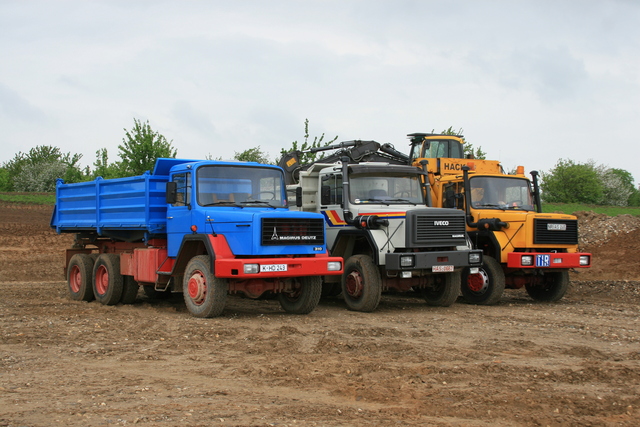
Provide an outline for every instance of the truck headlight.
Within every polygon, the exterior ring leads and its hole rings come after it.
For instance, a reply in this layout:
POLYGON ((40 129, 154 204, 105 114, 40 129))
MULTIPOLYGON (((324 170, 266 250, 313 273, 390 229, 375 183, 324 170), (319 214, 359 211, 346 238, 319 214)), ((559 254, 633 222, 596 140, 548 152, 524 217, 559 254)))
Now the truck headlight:
POLYGON ((400 266, 406 268, 413 267, 415 264, 415 259, 413 255, 407 255, 405 256, 401 256, 400 259, 400 266))
POLYGON ((533 265, 533 256, 529 255, 526 255, 521 257, 521 265, 525 266, 529 266, 533 265))
POLYGON ((469 255, 469 264, 477 264, 481 262, 481 254, 478 252, 470 252, 469 255))
POLYGON ((244 267, 244 273, 247 274, 257 274, 259 271, 259 265, 257 264, 245 264, 244 267))
POLYGON ((579 262, 581 266, 586 266, 590 265, 590 256, 588 255, 581 255, 580 258, 579 262))
POLYGON ((335 262, 328 262, 327 266, 327 270, 330 271, 340 271, 342 267, 342 263, 337 261, 335 262))

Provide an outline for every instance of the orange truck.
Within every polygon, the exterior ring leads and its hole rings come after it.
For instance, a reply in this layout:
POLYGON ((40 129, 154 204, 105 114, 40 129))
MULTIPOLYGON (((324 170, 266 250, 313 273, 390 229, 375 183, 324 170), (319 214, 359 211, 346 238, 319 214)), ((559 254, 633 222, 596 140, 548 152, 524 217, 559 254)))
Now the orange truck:
POLYGON ((461 290, 466 302, 489 305, 499 302, 505 288, 516 289, 524 287, 531 298, 540 301, 558 301, 565 295, 569 285, 569 270, 576 268, 585 268, 591 266, 591 254, 578 252, 578 219, 572 215, 542 212, 537 171, 531 171, 532 180, 525 177, 523 166, 518 166, 515 174, 506 174, 498 161, 468 158, 464 154, 464 138, 460 135, 414 133, 408 135, 411 143, 410 164, 420 165, 426 170, 428 198, 431 206, 465 210, 466 217, 466 229, 475 248, 483 250, 483 265, 476 274, 468 269, 463 270, 461 290))

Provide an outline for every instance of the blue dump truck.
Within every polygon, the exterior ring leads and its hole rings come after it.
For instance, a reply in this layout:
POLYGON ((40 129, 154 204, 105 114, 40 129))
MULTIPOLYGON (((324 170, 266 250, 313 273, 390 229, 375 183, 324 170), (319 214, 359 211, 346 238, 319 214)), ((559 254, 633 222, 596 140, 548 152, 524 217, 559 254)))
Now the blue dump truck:
POLYGON ((325 243, 324 220, 320 214, 289 211, 282 168, 249 162, 226 162, 159 158, 152 173, 117 179, 97 179, 90 182, 67 184, 58 179, 56 190, 56 202, 50 225, 59 233, 75 233, 74 246, 66 251, 65 272, 71 299, 88 301, 96 300, 105 305, 133 303, 141 285, 147 295, 165 295, 170 292, 182 292, 188 310, 194 317, 213 317, 222 314, 228 294, 240 293, 252 299, 275 293, 284 311, 306 315, 318 305, 322 288, 322 276, 343 274, 342 258, 329 256, 325 243))

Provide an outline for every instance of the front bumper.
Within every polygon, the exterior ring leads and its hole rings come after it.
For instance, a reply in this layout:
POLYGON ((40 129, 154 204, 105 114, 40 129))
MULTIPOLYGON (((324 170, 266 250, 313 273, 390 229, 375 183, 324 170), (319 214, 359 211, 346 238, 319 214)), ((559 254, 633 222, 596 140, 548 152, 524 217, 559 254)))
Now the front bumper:
POLYGON ((441 269, 447 266, 451 266, 455 269, 467 267, 478 267, 482 265, 482 250, 463 250, 461 251, 450 251, 416 252, 392 253, 385 254, 386 271, 393 271, 430 270, 432 271, 441 269), (407 257, 412 257, 414 261, 411 265, 407 265, 406 260, 407 257), (475 258, 477 262, 470 261, 475 258))
POLYGON ((522 252, 512 252, 508 254, 507 267, 512 268, 560 268, 564 269, 575 268, 585 268, 591 266, 591 253, 544 253, 522 252))
POLYGON ((342 275, 344 266, 342 257, 317 256, 319 257, 285 258, 244 258, 240 259, 234 258, 220 259, 216 259, 214 263, 215 272, 215 276, 223 278, 247 279, 288 278, 309 276, 342 275), (254 273, 245 273, 245 265, 258 265, 258 271, 254 273), (329 269, 330 263, 339 263, 339 269, 329 269), (264 268, 274 270, 272 271, 259 271, 264 268))

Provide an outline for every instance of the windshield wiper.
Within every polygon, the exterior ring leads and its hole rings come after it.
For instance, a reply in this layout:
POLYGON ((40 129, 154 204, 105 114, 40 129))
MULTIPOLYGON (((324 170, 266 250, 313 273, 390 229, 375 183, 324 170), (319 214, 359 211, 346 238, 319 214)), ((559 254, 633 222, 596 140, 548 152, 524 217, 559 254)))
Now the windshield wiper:
POLYGON ((259 204, 263 206, 267 206, 275 209, 276 207, 267 201, 257 200, 249 200, 241 202, 243 204, 259 204))
POLYGON ((203 205, 204 207, 208 207, 217 205, 232 206, 239 207, 243 207, 239 204, 234 202, 226 201, 216 201, 218 202, 214 202, 203 205))
POLYGON ((410 204, 417 205, 417 203, 409 200, 407 199, 398 198, 395 198, 391 199, 387 199, 394 202, 402 202, 410 204))
POLYGON ((491 203, 485 203, 483 204, 476 204, 475 207, 481 207, 479 208, 485 207, 498 208, 503 209, 507 207, 504 205, 495 204, 491 203))
POLYGON ((368 198, 360 201, 369 202, 376 202, 384 204, 388 206, 391 203, 387 203, 389 199, 385 199, 373 198, 368 198))

